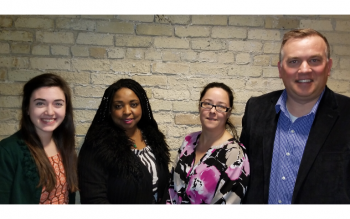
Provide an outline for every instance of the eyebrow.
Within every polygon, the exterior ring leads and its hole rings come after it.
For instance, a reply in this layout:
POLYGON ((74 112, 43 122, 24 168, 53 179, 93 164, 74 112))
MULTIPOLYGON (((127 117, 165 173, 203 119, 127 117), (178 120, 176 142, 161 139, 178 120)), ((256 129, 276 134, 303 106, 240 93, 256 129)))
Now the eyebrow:
MULTIPOLYGON (((219 101, 217 104, 222 104, 229 105, 224 102, 219 101)), ((205 99, 202 101, 214 101, 210 99, 209 99, 205 99)))
MULTIPOLYGON (((35 101, 46 101, 46 99, 38 98, 36 99, 33 100, 35 101)), ((63 101, 64 103, 64 100, 62 99, 57 99, 53 101, 63 101)))

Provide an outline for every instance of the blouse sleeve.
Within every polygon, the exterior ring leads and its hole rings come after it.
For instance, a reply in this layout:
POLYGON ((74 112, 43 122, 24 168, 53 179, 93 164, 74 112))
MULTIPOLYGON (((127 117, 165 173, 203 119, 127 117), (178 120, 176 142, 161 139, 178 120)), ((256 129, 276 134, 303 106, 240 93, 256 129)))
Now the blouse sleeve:
POLYGON ((175 190, 174 189, 174 177, 175 171, 174 171, 176 166, 179 159, 179 156, 181 151, 179 148, 178 153, 173 163, 173 165, 171 169, 170 179, 168 193, 169 193, 169 197, 166 201, 166 204, 180 204, 179 202, 179 198, 175 190))
POLYGON ((109 204, 107 196, 107 186, 108 172, 103 167, 95 155, 94 151, 91 146, 84 143, 80 151, 78 159, 78 172, 79 182, 80 196, 81 204, 109 204))
POLYGON ((250 171, 248 158, 246 154, 244 146, 237 143, 229 145, 228 149, 225 156, 227 158, 226 163, 227 168, 224 175, 218 183, 219 184, 214 197, 211 203, 214 204, 239 204, 243 198, 246 192, 250 171))

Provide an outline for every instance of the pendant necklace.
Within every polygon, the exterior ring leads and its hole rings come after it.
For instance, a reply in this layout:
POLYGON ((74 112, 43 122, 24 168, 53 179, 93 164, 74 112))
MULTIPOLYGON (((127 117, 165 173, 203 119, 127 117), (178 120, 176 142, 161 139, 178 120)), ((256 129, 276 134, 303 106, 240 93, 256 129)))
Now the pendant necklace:
POLYGON ((134 144, 133 147, 136 148, 137 148, 136 144, 134 144))

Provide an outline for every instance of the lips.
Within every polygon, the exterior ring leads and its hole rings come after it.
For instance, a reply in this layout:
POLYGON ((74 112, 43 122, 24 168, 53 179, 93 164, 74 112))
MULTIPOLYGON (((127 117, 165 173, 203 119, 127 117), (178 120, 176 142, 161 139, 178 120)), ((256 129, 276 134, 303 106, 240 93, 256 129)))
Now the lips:
POLYGON ((217 119, 211 118, 207 118, 208 120, 213 121, 217 121, 217 119))
POLYGON ((301 80, 296 80, 297 83, 309 83, 314 81, 311 79, 303 79, 301 80))
POLYGON ((131 122, 135 119, 124 119, 124 121, 123 119, 124 123, 128 124, 133 123, 131 122))
POLYGON ((52 119, 41 119, 41 121, 48 124, 53 122, 57 119, 53 118, 50 118, 52 119))

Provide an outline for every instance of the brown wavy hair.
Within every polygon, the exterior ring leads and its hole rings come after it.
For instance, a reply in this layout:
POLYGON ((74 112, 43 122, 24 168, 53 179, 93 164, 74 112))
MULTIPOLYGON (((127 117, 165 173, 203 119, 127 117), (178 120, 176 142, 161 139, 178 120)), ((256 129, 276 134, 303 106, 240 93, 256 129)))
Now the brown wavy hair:
POLYGON ((38 187, 42 186, 46 188, 47 191, 52 191, 56 185, 56 174, 45 152, 42 144, 38 135, 37 135, 35 127, 28 114, 31 96, 34 91, 42 87, 59 87, 64 93, 66 100, 66 114, 63 121, 53 132, 53 139, 61 156, 65 171, 66 179, 70 193, 78 190, 77 167, 77 155, 75 149, 75 129, 73 119, 73 108, 70 88, 64 79, 57 75, 48 73, 46 74, 42 74, 33 78, 26 83, 23 88, 22 111, 22 116, 20 122, 20 129, 23 139, 26 143, 33 157, 37 167, 40 178, 38 187))

